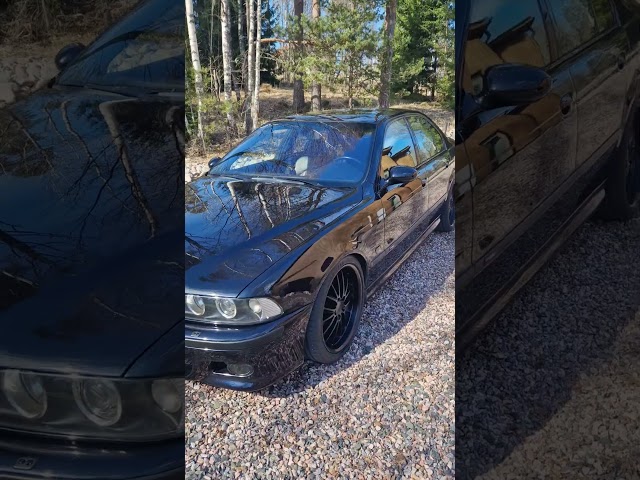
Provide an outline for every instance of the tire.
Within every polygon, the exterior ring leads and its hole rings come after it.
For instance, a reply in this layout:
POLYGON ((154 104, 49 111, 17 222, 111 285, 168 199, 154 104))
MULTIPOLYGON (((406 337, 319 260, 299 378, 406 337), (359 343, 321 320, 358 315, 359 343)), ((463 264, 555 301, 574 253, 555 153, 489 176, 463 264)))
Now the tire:
POLYGON ((437 230, 443 232, 449 232, 453 230, 455 225, 455 204, 453 192, 453 185, 449 189, 445 203, 442 207, 442 211, 440 217, 440 222, 438 225, 437 230))
POLYGON ((364 275, 359 262, 354 257, 345 257, 332 268, 325 278, 319 290, 314 303, 307 328, 305 340, 305 351, 307 358, 315 362, 325 364, 335 363, 348 351, 358 330, 364 303, 364 275), (348 292, 341 285, 349 284, 348 292), (336 309, 342 313, 336 315, 336 309))
POLYGON ((627 125, 619 148, 611 162, 609 175, 606 185, 606 195, 601 216, 606 220, 617 220, 625 221, 640 215, 640 110, 637 110, 630 119, 627 125))

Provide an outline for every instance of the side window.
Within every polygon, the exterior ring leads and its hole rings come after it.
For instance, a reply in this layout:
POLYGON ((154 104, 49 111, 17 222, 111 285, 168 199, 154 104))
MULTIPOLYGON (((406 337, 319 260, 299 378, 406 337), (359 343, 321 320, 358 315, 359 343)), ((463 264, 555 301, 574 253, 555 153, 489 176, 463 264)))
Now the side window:
POLYGON ((422 164, 431 158, 443 151, 445 143, 437 129, 425 118, 415 116, 409 118, 409 123, 416 139, 416 145, 418 152, 418 164, 422 164))
POLYGON ((384 138, 380 172, 381 178, 388 178, 390 168, 398 165, 416 167, 417 163, 413 141, 411 134, 404 119, 399 119, 391 122, 387 127, 384 138))
POLYGON ((482 91, 484 74, 492 66, 504 63, 518 63, 539 67, 543 67, 550 63, 550 53, 547 34, 537 0, 494 0, 492 1, 477 1, 471 2, 470 22, 464 56, 463 89, 474 96, 482 91))
POLYGON ((614 19, 609 0, 558 0, 549 3, 556 25, 556 34, 558 41, 559 56, 561 56, 571 51, 590 40, 602 32, 612 27, 614 23, 614 19))

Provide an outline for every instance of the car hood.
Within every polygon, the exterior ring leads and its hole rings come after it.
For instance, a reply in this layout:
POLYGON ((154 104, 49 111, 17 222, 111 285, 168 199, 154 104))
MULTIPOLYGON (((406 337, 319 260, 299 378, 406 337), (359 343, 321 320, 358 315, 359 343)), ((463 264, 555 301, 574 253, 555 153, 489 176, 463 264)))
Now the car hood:
POLYGON ((218 295, 234 297, 239 295, 253 280, 297 247, 313 238, 326 227, 357 204, 357 188, 330 188, 325 186, 260 179, 242 181, 229 178, 206 176, 187 185, 185 193, 185 290, 192 293, 214 293, 218 295))
POLYGON ((131 97, 85 89, 47 89, 0 111, 0 132, 4 132, 0 147, 0 321, 3 333, 0 337, 0 366, 121 376, 140 355, 181 320, 183 311, 167 311, 166 305, 181 305, 182 265, 183 189, 183 136, 184 108, 181 100, 156 97, 131 97))

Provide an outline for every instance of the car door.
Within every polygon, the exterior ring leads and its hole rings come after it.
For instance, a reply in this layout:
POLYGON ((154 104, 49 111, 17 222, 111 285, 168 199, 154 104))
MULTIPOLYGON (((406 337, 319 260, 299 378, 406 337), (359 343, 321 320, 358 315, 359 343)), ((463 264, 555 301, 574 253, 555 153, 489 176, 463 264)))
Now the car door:
POLYGON ((428 201, 428 208, 432 210, 438 207, 446 198, 449 184, 450 174, 449 168, 452 158, 443 135, 435 125, 425 116, 416 114, 407 118, 415 139, 418 161, 418 168, 424 175, 427 181, 428 201))
POLYGON ((410 245, 409 234, 414 228, 425 216, 428 211, 427 176, 428 172, 427 168, 418 168, 418 156, 410 129, 405 117, 392 119, 386 126, 379 170, 380 181, 383 186, 380 191, 385 220, 384 234, 385 242, 384 248, 389 255, 389 249, 403 251, 410 245), (412 167, 418 169, 418 177, 404 185, 394 185, 384 186, 390 170, 394 167, 399 165, 412 167))
MULTIPOLYGON (((573 103, 575 94, 569 70, 566 66, 553 64, 548 32, 551 27, 538 0, 498 0, 491 2, 471 2, 467 32, 463 48, 463 62, 460 78, 460 123, 457 127, 471 168, 475 174, 472 196, 473 219, 472 259, 474 271, 478 272, 494 259, 523 232, 527 224, 548 207, 545 202, 575 169, 577 115, 573 103), (487 70, 499 64, 522 64, 545 70, 552 80, 551 88, 547 95, 536 101, 528 104, 495 108, 484 106, 481 101, 487 70)), ((465 217, 467 213, 458 211, 456 215, 465 217)))
POLYGON ((626 94, 627 78, 629 70, 624 68, 630 49, 625 31, 619 25, 619 20, 615 14, 610 0, 554 0, 548 2, 554 24, 555 40, 557 47, 558 62, 563 62, 569 67, 576 94, 575 102, 578 116, 576 167, 580 167, 591 158, 596 160, 598 150, 611 144, 618 129, 626 94))

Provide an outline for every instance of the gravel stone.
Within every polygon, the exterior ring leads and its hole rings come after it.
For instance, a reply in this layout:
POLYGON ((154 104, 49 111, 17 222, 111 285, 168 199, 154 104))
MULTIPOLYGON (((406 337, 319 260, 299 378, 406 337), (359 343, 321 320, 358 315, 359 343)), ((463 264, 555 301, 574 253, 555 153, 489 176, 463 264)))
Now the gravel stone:
POLYGON ((343 359, 334 365, 305 364, 302 369, 262 392, 246 393, 220 389, 193 382, 186 383, 186 479, 258 478, 263 479, 403 479, 452 478, 455 470, 454 449, 454 242, 455 234, 433 233, 365 306, 359 332, 354 343, 343 359))
POLYGON ((583 225, 550 263, 541 270, 456 364, 456 478, 508 479, 512 478, 639 479, 640 473, 637 460, 640 456, 640 245, 640 219, 625 223, 604 223, 594 220, 583 225))

